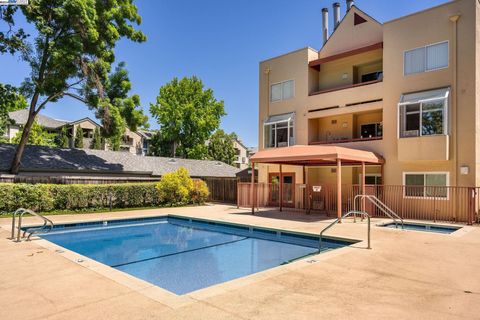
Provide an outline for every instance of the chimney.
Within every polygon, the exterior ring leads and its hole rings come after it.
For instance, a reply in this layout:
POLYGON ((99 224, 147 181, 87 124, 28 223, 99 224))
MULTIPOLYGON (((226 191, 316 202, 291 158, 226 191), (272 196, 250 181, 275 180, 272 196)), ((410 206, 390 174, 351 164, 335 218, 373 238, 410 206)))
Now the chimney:
POLYGON ((347 7, 347 11, 349 11, 352 7, 354 4, 354 0, 348 0, 346 1, 347 7))
POLYGON ((327 41, 329 37, 328 26, 329 25, 328 20, 328 8, 323 8, 322 11, 322 21, 323 27, 322 25, 323 39, 323 43, 324 45, 327 41))
POLYGON ((340 23, 340 3, 336 2, 334 3, 333 4, 334 23, 334 29, 336 29, 340 23))

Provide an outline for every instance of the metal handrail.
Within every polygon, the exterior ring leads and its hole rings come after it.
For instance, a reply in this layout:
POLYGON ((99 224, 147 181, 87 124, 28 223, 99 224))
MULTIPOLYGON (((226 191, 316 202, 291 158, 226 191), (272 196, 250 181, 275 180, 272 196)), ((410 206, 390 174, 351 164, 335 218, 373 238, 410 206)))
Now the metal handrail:
POLYGON ((354 211, 356 211, 357 198, 358 199, 359 198, 363 199, 363 198, 367 199, 379 209, 387 216, 393 220, 395 224, 396 228, 398 223, 397 220, 400 220, 401 225, 403 230, 404 226, 404 222, 403 219, 384 203, 374 195, 360 194, 361 195, 356 195, 354 198, 354 211))
POLYGON ((23 208, 18 208, 14 213, 12 218, 12 222, 11 239, 15 239, 15 229, 17 229, 17 233, 16 242, 20 242, 21 237, 22 225, 22 218, 25 213, 31 214, 32 215, 38 217, 44 221, 43 225, 26 229, 23 233, 22 238, 27 234, 25 233, 30 232, 26 240, 29 241, 31 236, 39 230, 44 230, 48 223, 50 228, 49 231, 53 228, 54 224, 51 220, 37 213, 32 210, 23 208), (18 214, 18 226, 16 226, 16 218, 18 214), (29 231, 31 229, 35 230, 29 231))
POLYGON ((371 249, 371 240, 370 233, 371 229, 370 224, 370 216, 367 212, 361 211, 352 210, 347 213, 340 218, 338 218, 320 232, 319 239, 319 253, 321 252, 322 246, 323 234, 328 230, 338 223, 343 219, 353 214, 359 214, 367 217, 368 221, 367 241, 368 247, 367 245, 367 249, 371 249))

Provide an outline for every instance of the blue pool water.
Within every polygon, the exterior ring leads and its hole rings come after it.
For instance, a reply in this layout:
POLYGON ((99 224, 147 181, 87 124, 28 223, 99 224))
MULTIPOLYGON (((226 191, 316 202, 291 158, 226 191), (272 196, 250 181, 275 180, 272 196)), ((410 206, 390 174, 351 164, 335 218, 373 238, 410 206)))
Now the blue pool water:
MULTIPOLYGON (((407 230, 421 231, 428 232, 441 233, 446 234, 450 234, 460 229, 461 227, 446 226, 434 225, 424 224, 408 223, 404 223, 403 227, 407 230)), ((380 225, 383 227, 394 228, 401 229, 402 228, 401 224, 389 223, 388 224, 380 225)))
MULTIPOLYGON (((299 258, 318 253, 318 237, 274 230, 188 219, 170 216, 166 217, 66 225, 57 225, 52 232, 40 236, 56 244, 180 295, 278 266, 299 258)), ((353 242, 326 239, 321 251, 330 250, 348 245, 353 242)))

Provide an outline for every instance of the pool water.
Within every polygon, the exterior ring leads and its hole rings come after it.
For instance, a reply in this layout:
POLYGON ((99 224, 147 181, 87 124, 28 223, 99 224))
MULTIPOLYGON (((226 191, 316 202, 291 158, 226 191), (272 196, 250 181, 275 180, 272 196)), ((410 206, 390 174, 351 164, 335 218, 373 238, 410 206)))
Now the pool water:
MULTIPOLYGON (((409 223, 405 223, 404 222, 403 227, 405 230, 409 230, 429 232, 437 233, 450 234, 460 229, 462 227, 447 226, 435 225, 425 224, 409 223)), ((393 228, 402 229, 402 224, 389 223, 387 224, 381 225, 382 227, 393 228)))
MULTIPOLYGON (((173 217, 155 218, 66 225, 55 226, 54 230, 40 237, 68 249, 180 295, 238 278, 284 264, 303 257, 318 253, 318 237, 274 230, 173 217)), ((336 249, 353 243, 349 241, 326 239, 322 244, 322 251, 336 249)))

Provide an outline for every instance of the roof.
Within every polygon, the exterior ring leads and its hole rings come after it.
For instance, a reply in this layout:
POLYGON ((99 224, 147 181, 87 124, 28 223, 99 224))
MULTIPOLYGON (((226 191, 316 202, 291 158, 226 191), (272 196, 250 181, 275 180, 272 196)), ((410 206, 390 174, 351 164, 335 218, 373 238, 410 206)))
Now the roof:
POLYGON ((148 140, 150 140, 155 133, 155 132, 144 130, 137 130, 137 134, 138 134, 144 138, 148 140))
MULTIPOLYGON (((192 177, 235 177, 239 169, 221 162, 217 161, 182 159, 174 159, 162 157, 139 156, 126 152, 105 151, 101 150, 73 149, 67 149, 53 148, 41 146, 26 146, 21 163, 20 172, 70 172, 79 173, 84 172, 95 174, 130 174, 154 176, 161 176, 167 173, 175 171, 181 167, 185 167, 189 172, 192 177)), ((8 172, 17 145, 11 144, 0 144, 0 171, 8 172)))
POLYGON ((69 121, 68 124, 71 125, 75 125, 86 121, 89 122, 98 127, 100 127, 102 126, 95 121, 88 117, 87 117, 77 120, 73 121, 69 121))
POLYGON ((296 146, 263 150, 258 152, 250 158, 251 162, 260 163, 285 164, 298 165, 311 165, 334 164, 338 158, 346 163, 359 163, 363 162, 373 164, 380 164, 384 162, 382 157, 372 152, 342 147, 327 145, 296 145, 296 146))
MULTIPOLYGON (((46 128, 53 129, 61 127, 70 122, 67 121, 54 119, 47 116, 46 116, 39 114, 36 118, 37 123, 42 126, 46 128)), ((16 124, 20 125, 24 125, 27 121, 29 113, 29 109, 21 109, 23 110, 14 111, 9 113, 9 117, 13 120, 14 120, 16 124)))

